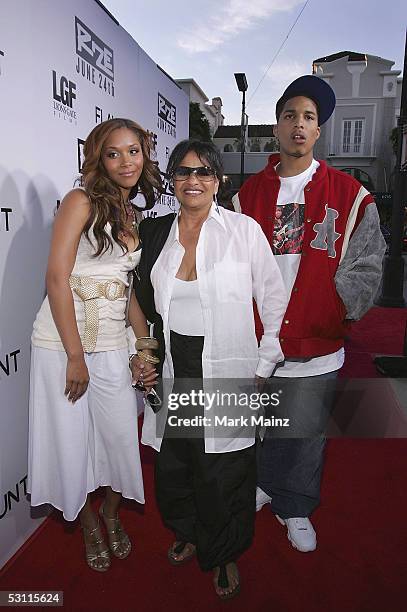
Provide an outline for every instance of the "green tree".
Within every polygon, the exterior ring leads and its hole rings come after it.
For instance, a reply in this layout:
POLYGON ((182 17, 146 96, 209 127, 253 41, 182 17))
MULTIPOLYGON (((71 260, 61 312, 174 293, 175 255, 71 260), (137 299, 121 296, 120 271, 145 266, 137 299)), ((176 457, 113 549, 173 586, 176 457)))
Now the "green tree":
POLYGON ((190 102, 189 111, 189 137, 192 138, 203 141, 211 141, 211 135, 210 131, 209 122, 200 108, 199 103, 194 102, 190 102))
POLYGON ((398 132, 398 128, 396 127, 394 127, 391 132, 390 135, 389 140, 391 141, 392 145, 393 152, 396 157, 397 155, 397 146, 398 132))

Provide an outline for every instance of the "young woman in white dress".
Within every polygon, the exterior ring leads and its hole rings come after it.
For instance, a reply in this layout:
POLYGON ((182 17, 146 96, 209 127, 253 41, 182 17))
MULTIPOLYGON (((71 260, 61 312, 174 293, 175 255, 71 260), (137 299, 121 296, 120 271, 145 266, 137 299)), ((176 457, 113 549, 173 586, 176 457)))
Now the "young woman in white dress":
MULTIPOLYGON (((147 209, 153 206, 162 187, 157 163, 150 160, 150 135, 134 122, 126 119, 112 119, 96 126, 85 141, 81 188, 74 189, 65 196, 55 218, 46 278, 47 295, 35 320, 32 341, 29 448, 29 489, 33 507, 47 502, 62 511, 65 519, 71 521, 79 517, 84 536, 87 565, 97 571, 106 571, 110 565, 110 553, 120 559, 126 558, 131 551, 131 543, 119 520, 118 511, 122 496, 144 503, 144 494, 139 452, 137 422, 137 397, 131 386, 125 318, 129 272, 137 265, 141 253, 136 224, 136 213, 130 201, 139 191, 145 195, 147 209), (106 496, 98 512, 107 530, 108 544, 104 539, 101 526, 91 507, 89 494, 101 486, 106 486, 106 496)), ((127 315, 136 337, 148 335, 146 320, 132 291, 127 315)), ((148 389, 156 378, 154 367, 137 357, 130 361, 134 380, 142 379, 148 389)))

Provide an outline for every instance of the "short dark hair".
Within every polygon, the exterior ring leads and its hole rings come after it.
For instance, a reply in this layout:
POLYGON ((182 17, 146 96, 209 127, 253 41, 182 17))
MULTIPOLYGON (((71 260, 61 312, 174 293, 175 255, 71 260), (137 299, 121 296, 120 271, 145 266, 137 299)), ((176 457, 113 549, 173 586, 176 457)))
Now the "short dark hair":
POLYGON ((299 93, 294 96, 284 97, 284 96, 279 99, 276 105, 276 109, 275 111, 277 122, 278 122, 281 114, 283 110, 286 103, 294 97, 302 96, 307 98, 311 100, 315 105, 317 109, 318 123, 319 126, 319 116, 320 114, 319 105, 317 101, 307 93, 299 93))
POLYGON ((184 140, 178 143, 173 150, 168 161, 167 168, 167 174, 172 177, 176 169, 181 163, 184 157, 192 150, 204 164, 209 164, 210 168, 215 171, 217 179, 222 182, 224 171, 219 149, 211 142, 200 141, 195 139, 191 139, 187 140, 184 140))

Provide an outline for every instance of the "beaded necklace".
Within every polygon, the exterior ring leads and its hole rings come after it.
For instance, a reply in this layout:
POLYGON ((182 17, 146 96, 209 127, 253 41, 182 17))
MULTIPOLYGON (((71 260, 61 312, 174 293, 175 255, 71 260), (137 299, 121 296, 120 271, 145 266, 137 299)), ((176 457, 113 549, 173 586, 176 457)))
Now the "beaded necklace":
POLYGON ((125 204, 126 220, 126 224, 129 219, 131 219, 131 228, 134 232, 137 228, 137 224, 136 213, 133 206, 132 205, 128 200, 125 204))

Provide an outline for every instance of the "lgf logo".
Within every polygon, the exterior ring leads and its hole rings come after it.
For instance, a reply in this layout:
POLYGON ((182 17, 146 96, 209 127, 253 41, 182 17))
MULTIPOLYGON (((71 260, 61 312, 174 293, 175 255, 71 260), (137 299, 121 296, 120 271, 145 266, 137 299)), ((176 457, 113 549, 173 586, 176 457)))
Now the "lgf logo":
POLYGON ((58 77, 56 71, 52 69, 53 102, 53 106, 54 116, 63 117, 65 121, 67 118, 71 124, 77 118, 76 113, 73 109, 73 104, 77 97, 76 94, 76 84, 68 79, 67 77, 63 76, 58 77))
POLYGON ((76 98, 76 86, 74 82, 68 80, 65 76, 61 76, 58 83, 57 74, 53 69, 52 73, 53 77, 53 96, 54 100, 72 108, 73 106, 73 102, 76 98))
POLYGON ((158 114, 157 127, 164 132, 176 138, 176 107, 162 95, 158 92, 158 114))
POLYGON ((76 69, 78 73, 93 83, 98 85, 100 89, 104 89, 108 94, 114 96, 114 61, 113 50, 109 47, 82 22, 75 16, 76 53, 79 57, 77 62, 76 69))

